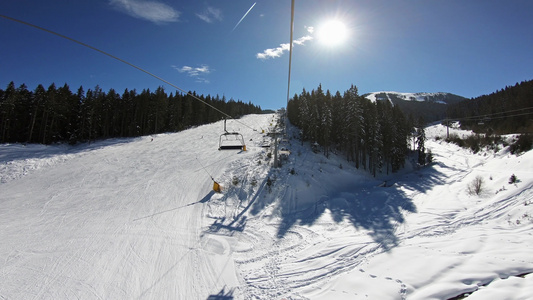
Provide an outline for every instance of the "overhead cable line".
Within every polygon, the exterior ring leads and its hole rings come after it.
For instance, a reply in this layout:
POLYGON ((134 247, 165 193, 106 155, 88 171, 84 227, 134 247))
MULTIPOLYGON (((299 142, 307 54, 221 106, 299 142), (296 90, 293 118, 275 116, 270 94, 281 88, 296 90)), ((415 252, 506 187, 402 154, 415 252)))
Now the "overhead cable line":
POLYGON ((452 118, 450 119, 457 120, 476 120, 484 118, 493 119, 505 118, 509 117, 520 116, 524 115, 533 114, 533 112, 527 112, 519 114, 507 115, 502 115, 504 114, 513 113, 522 111, 531 110, 533 109, 533 107, 526 107, 528 108, 524 108, 506 111, 488 114, 458 118, 452 118))
MULTIPOLYGON (((293 41, 294 21, 294 15, 295 1, 293 0, 291 2, 291 12, 290 33, 290 37, 289 56, 289 60, 288 79, 287 96, 286 113, 288 119, 288 105, 290 97, 290 93, 291 73, 292 56, 293 48, 293 41)), ((285 129, 286 127, 288 122, 285 122, 285 129)))
POLYGON ((529 115, 533 115, 533 112, 529 112, 525 113, 516 114, 504 116, 489 117, 488 119, 498 119, 509 118, 513 117, 529 115))
POLYGON ((216 111, 229 118, 234 120, 239 123, 255 131, 258 131, 250 126, 236 119, 230 115, 210 104, 201 99, 192 93, 187 91, 156 75, 142 68, 109 53, 87 44, 72 38, 56 32, 33 24, 17 19, 3 15, 0 15, 0 17, 32 27, 49 33, 60 37, 78 44, 96 51, 112 58, 130 66, 151 76, 173 87, 200 102, 206 105, 216 111))

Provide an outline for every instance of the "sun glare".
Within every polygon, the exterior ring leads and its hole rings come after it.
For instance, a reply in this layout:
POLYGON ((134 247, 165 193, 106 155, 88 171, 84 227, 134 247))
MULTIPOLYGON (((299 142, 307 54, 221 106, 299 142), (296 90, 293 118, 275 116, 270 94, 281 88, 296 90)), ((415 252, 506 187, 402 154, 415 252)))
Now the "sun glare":
POLYGON ((323 44, 327 46, 336 46, 342 44, 346 39, 348 35, 348 31, 344 23, 341 21, 335 19, 324 22, 318 29, 317 32, 317 37, 319 41, 323 44))

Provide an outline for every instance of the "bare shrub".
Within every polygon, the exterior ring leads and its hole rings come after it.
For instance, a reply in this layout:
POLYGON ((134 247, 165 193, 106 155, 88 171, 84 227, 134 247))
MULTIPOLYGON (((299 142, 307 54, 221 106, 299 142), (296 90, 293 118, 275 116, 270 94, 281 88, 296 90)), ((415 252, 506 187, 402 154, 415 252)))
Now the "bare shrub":
POLYGON ((478 175, 478 176, 475 177, 473 181, 469 183, 468 188, 467 190, 469 195, 480 195, 484 188, 484 181, 482 177, 478 175))

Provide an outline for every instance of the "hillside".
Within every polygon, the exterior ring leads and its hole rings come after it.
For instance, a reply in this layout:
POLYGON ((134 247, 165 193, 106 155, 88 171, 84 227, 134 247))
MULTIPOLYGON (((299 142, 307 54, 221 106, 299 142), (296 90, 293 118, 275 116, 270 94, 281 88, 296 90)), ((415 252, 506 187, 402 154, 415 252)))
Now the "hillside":
POLYGON ((447 107, 448 114, 448 118, 460 121, 462 128, 472 130, 476 132, 485 133, 507 134, 510 133, 533 133, 533 80, 518 82, 513 86, 506 86, 505 88, 488 95, 483 95, 467 101, 462 101, 447 107))
POLYGON ((363 95, 363 96, 372 101, 388 101, 401 109, 404 114, 411 115, 416 118, 423 117, 426 122, 432 122, 446 118, 446 105, 458 103, 466 99, 466 98, 450 93, 410 93, 388 92, 376 92, 363 95))
MULTIPOLYGON (((332 153, 329 158, 311 151, 309 145, 289 138, 280 146, 291 151, 280 169, 272 169, 269 149, 261 147, 268 138, 261 130, 274 131, 276 115, 247 115, 238 122, 228 120, 228 131, 240 131, 244 135, 248 151, 218 151, 219 135, 224 131, 222 122, 195 127, 181 132, 127 139, 114 139, 76 146, 0 144, 0 257, 0 299, 384 299, 445 299, 472 292, 468 299, 525 299, 533 293, 533 262, 530 248, 533 243, 533 150, 516 157, 503 148, 497 152, 483 151, 476 154, 434 138, 445 134, 445 128, 439 125, 428 127, 426 147, 432 151, 435 161, 431 166, 419 169, 410 164, 399 173, 375 178, 332 153), (487 182, 481 196, 468 195, 467 187, 477 175, 487 182), (211 176, 224 186, 224 194, 213 193, 211 176), (507 184, 512 173, 520 180, 514 184, 507 184)), ((289 127, 289 137, 296 135, 296 129, 289 127)), ((469 133, 455 129, 460 135, 469 133)))

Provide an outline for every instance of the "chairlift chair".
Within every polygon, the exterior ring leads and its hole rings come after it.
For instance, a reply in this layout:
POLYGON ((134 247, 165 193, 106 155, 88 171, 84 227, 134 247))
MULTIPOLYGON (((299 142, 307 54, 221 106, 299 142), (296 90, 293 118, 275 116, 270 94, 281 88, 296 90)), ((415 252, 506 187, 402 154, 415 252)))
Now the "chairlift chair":
POLYGON ((263 139, 260 145, 263 148, 270 148, 271 144, 271 140, 269 139, 263 138, 263 139))
POLYGON ((224 133, 220 135, 219 142, 219 150, 241 150, 246 151, 246 147, 243 136, 240 133, 236 132, 228 132, 226 129, 226 118, 224 121, 224 133))
POLYGON ((479 119, 478 121, 478 125, 484 125, 490 121, 491 121, 491 119, 487 117, 486 117, 482 119, 479 119))

